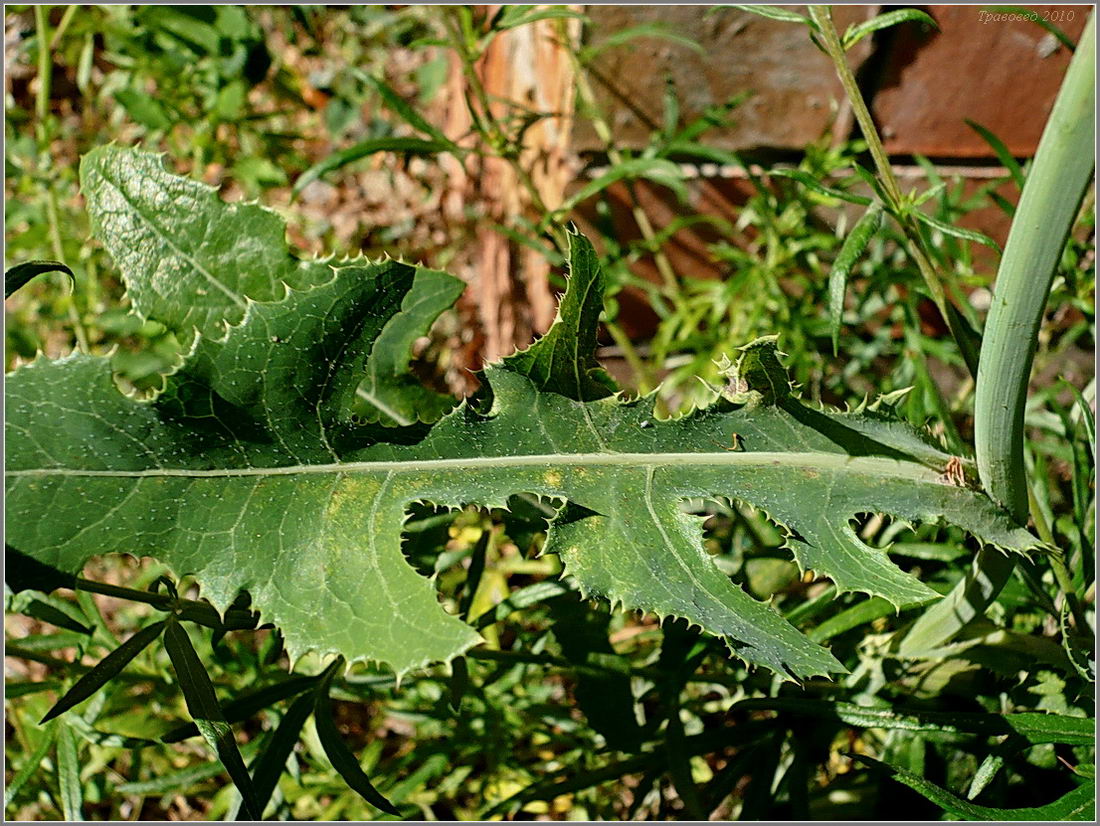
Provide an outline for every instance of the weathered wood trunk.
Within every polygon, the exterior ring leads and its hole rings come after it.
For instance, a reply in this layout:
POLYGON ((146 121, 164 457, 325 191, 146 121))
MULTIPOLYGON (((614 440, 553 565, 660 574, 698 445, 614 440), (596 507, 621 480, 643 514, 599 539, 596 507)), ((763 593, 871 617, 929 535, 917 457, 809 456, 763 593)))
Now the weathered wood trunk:
MULTIPOLYGON (((502 357, 546 330, 553 321, 556 303, 549 282, 549 265, 541 253, 513 242, 498 227, 515 227, 518 219, 540 217, 513 164, 503 158, 470 156, 464 167, 457 161, 448 162, 453 187, 445 203, 453 216, 459 219, 467 205, 476 204, 482 215, 476 227, 475 253, 468 276, 477 302, 473 310, 484 338, 480 348, 484 361, 502 357)), ((518 161, 544 205, 552 210, 563 202, 565 187, 579 172, 570 144, 573 125, 573 67, 566 43, 576 43, 580 33, 579 20, 544 20, 503 32, 494 39, 475 69, 490 99, 489 117, 502 124, 521 110, 553 113, 532 123, 525 131, 518 161)), ((449 110, 445 131, 456 140, 469 134, 471 121, 467 105, 470 91, 457 56, 452 63, 448 85, 449 110)), ((500 6, 487 6, 487 15, 494 15, 500 6)))

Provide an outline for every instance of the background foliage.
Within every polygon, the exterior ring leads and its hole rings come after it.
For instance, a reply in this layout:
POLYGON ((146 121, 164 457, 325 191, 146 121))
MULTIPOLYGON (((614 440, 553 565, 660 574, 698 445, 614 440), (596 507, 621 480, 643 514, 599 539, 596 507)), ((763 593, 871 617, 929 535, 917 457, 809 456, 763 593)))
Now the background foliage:
MULTIPOLYGON (((406 527, 405 556, 424 574, 435 572, 442 601, 487 637, 454 673, 440 667, 404 678, 358 665, 332 682, 334 724, 378 790, 406 817, 676 818, 908 818, 952 812, 983 817, 914 782, 887 785, 871 757, 983 807, 1042 806, 1077 788, 1094 761, 1091 737, 1019 717, 1021 729, 990 728, 988 713, 1089 717, 1093 708, 1091 671, 1068 641, 1053 573, 1043 563, 1021 567, 989 611, 947 646, 909 659, 896 656, 896 635, 918 615, 854 593, 834 599, 829 581, 799 576, 774 526, 760 512, 735 501, 696 502, 718 568, 830 648, 851 674, 796 686, 730 660, 720 642, 679 625, 582 602, 557 580, 557 558, 536 556, 545 535, 546 508, 536 500, 514 499, 508 511, 417 512, 406 527)), ((7 304, 6 364, 77 348, 114 355, 116 370, 137 389, 155 388, 182 346, 169 330, 129 315, 116 269, 92 238, 76 183, 78 157, 109 140, 164 150, 177 169, 217 185, 228 200, 256 197, 287 215, 291 238, 306 248, 387 253, 445 269, 460 261, 481 215, 475 202, 461 221, 444 222, 431 198, 450 148, 432 129, 433 107, 452 51, 471 64, 494 32, 530 23, 529 11, 489 20, 469 9, 123 7, 6 8, 10 88, 6 96, 6 263, 50 257, 73 267, 73 288, 60 275, 40 276, 7 304), (340 223, 311 193, 306 176, 359 197, 361 219, 340 223)), ((867 192, 853 164, 865 161, 864 143, 810 145, 791 171, 748 168, 754 193, 731 223, 696 213, 687 202, 675 221, 630 244, 616 241, 607 189, 615 180, 656 182, 676 193, 686 186, 678 160, 745 163, 706 144, 707 129, 737 115, 737 102, 718 101, 703 122, 681 123, 672 88, 663 123, 642 152, 619 147, 605 128, 610 175, 591 179, 559 206, 502 228, 561 264, 559 227, 582 207, 594 214, 609 290, 641 289, 660 321, 651 342, 630 342, 611 301, 604 327, 628 363, 635 391, 658 386, 664 411, 684 411, 704 398, 696 376, 719 381, 715 360, 755 336, 778 331, 803 398, 850 406, 879 396, 914 425, 929 425, 951 453, 965 454, 973 425, 973 387, 955 347, 935 318, 901 236, 887 224, 852 268, 834 354, 828 275, 853 222, 840 194, 867 192), (707 221, 716 229, 710 254, 729 269, 720 282, 674 273, 657 285, 633 275, 630 264, 660 252, 677 224, 707 221)), ((77 590, 74 596, 7 593, 7 815, 32 818, 226 817, 237 808, 236 792, 200 737, 166 736, 188 720, 188 704, 167 649, 153 644, 89 700, 42 727, 37 723, 63 691, 131 633, 159 619, 155 604, 77 590)), ((1062 257, 1039 342, 1026 428, 1033 512, 1040 536, 1063 549, 1090 623, 1093 619, 1093 472, 1094 212, 1089 197, 1062 257)), ((221 634, 190 627, 190 638, 218 693, 247 763, 270 747, 279 722, 294 713, 282 641, 270 628, 221 634)), ((380 812, 349 789, 329 754, 330 737, 310 718, 273 796, 275 817, 374 819, 380 812)), ((855 527, 861 537, 944 593, 958 581, 977 546, 954 528, 905 526, 869 513, 855 527)), ((965 312, 980 321, 994 269, 967 238, 929 229, 929 250, 965 312)), ((443 319, 419 354, 420 373, 440 390, 462 388, 463 324, 443 319)), ((927 165, 925 212, 949 228, 963 215, 997 200, 995 182, 971 194, 927 165)), ((466 152, 515 159, 526 121, 518 116, 479 125, 466 152)), ((145 589, 166 572, 153 562, 105 558, 88 567, 87 580, 145 589)), ((580 116, 602 119, 580 82, 580 116)), ((1028 169, 1005 157, 1009 181, 1019 187, 1028 169)), ((619 43, 668 32, 617 32, 619 43)))

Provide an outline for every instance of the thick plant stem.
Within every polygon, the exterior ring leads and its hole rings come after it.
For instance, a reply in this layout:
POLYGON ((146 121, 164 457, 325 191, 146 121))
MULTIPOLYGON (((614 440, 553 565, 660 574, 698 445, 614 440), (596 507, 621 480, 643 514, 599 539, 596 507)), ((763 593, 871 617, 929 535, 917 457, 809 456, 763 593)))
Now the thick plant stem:
MULTIPOLYGON (((1040 323, 1062 250, 1092 176, 1094 165, 1094 19, 1090 17, 1076 50, 1040 142, 1014 218, 994 289, 994 296, 984 334, 976 386, 975 433, 976 458, 981 481, 989 495, 1023 524, 1029 512, 1024 449, 1024 409, 1040 323)), ((983 612, 996 597, 1012 572, 1013 559, 988 546, 977 555, 967 576, 943 600, 932 607, 914 625, 898 650, 902 655, 932 648, 945 642, 975 616, 983 612)), ((1062 588, 1070 581, 1062 555, 1054 554, 1050 560, 1062 588)), ((1077 604, 1074 593, 1065 593, 1071 607, 1077 604)))

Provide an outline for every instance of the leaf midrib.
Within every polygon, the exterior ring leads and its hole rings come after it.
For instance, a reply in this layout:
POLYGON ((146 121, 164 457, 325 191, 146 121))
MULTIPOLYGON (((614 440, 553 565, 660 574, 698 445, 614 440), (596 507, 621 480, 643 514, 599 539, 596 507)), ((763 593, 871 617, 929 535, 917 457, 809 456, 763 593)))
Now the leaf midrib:
POLYGON ((100 470, 61 467, 8 470, 8 477, 72 476, 101 477, 206 477, 277 476, 367 472, 376 473, 414 473, 455 469, 465 470, 559 466, 588 467, 654 467, 669 466, 786 467, 811 471, 844 471, 880 477, 902 478, 917 482, 947 484, 938 472, 917 463, 881 457, 853 457, 843 454, 816 452, 725 452, 596 453, 562 453, 464 457, 439 459, 387 460, 265 467, 219 468, 212 469, 152 468, 137 470, 100 470))

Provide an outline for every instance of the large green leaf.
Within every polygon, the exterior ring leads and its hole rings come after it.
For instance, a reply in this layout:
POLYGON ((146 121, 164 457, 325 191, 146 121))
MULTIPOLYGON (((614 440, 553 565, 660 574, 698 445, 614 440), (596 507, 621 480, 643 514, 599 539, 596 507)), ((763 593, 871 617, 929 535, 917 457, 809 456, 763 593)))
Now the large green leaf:
POLYGON ((431 583, 416 573, 401 553, 401 529, 412 502, 502 507, 519 491, 567 501, 553 521, 544 552, 559 554, 581 592, 632 609, 681 618, 725 639, 734 654, 783 674, 801 677, 843 670, 834 658, 721 574, 702 548, 702 519, 687 514, 680 503, 692 497, 734 497, 763 509, 788 529, 788 544, 799 564, 833 578, 839 588, 882 596, 898 607, 936 598, 933 591, 858 539, 849 522, 859 513, 878 512, 913 521, 949 521, 1000 548, 1026 550, 1036 542, 966 480, 966 465, 898 422, 875 415, 820 412, 793 398, 769 338, 745 348, 733 377, 737 391, 686 417, 662 422, 654 416, 654 396, 629 401, 614 392, 593 357, 602 280, 590 243, 573 235, 569 286, 554 328, 530 349, 485 370, 486 387, 477 404, 462 403, 436 423, 396 428, 363 423, 356 412, 371 364, 404 365, 404 326, 423 322, 408 297, 446 277, 402 263, 299 263, 286 250, 277 218, 256 206, 223 205, 209 189, 155 170, 149 156, 110 148, 84 159, 84 186, 98 235, 123 270, 136 310, 185 334, 190 324, 199 331, 183 363, 152 402, 126 397, 114 384, 109 359, 79 354, 20 367, 8 380, 8 541, 26 555, 64 571, 77 571, 91 555, 107 553, 147 554, 199 579, 204 595, 222 610, 245 588, 265 620, 281 626, 293 656, 312 650, 387 663, 399 673, 459 655, 481 639, 475 630, 441 608, 431 583))

